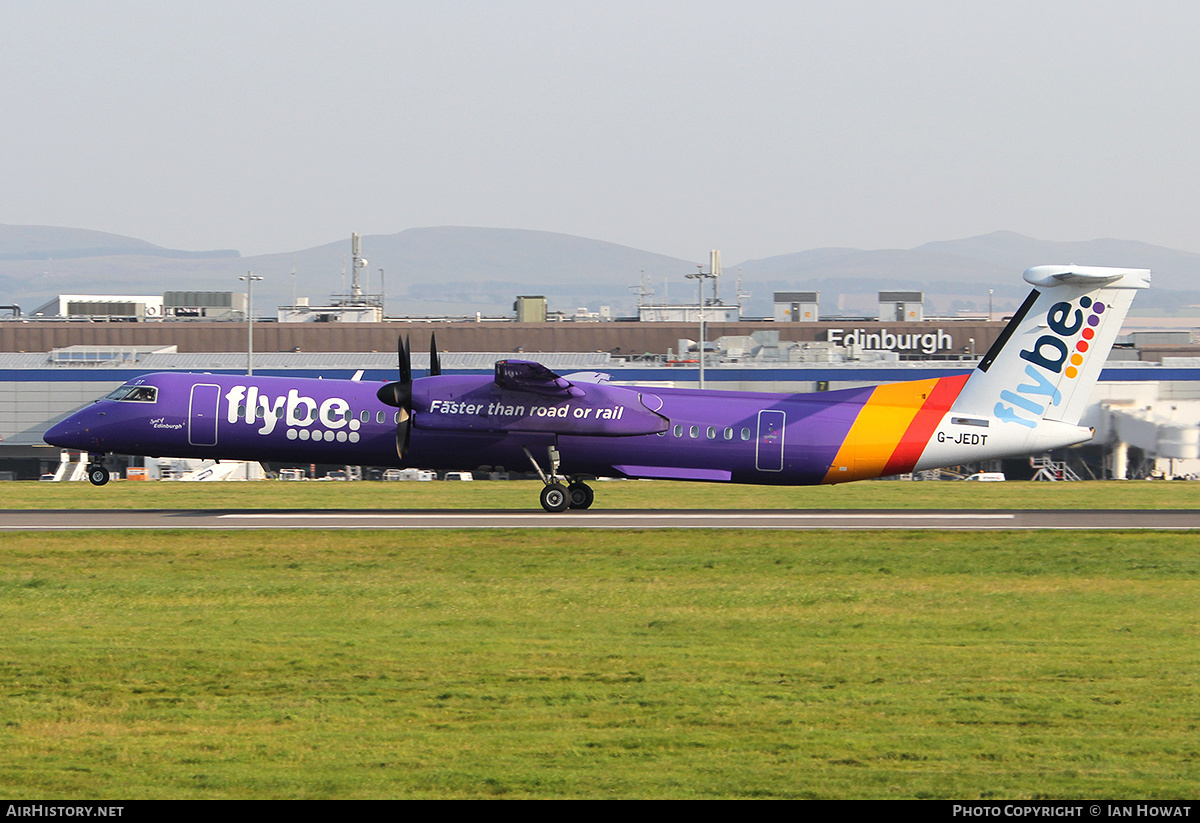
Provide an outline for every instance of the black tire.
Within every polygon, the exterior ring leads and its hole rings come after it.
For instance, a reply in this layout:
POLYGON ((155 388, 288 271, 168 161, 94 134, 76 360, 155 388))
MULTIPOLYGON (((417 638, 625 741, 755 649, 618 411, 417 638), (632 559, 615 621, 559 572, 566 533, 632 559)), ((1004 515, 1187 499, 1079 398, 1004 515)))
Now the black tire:
POLYGON ((110 478, 109 471, 103 466, 96 465, 88 468, 88 479, 94 486, 101 486, 107 484, 110 478))
POLYGON ((584 483, 573 483, 568 487, 569 507, 573 509, 587 510, 591 506, 594 500, 594 492, 591 487, 584 483))
POLYGON ((540 495, 541 506, 548 512, 559 513, 567 510, 570 504, 570 496, 566 487, 558 483, 554 483, 545 486, 540 495))

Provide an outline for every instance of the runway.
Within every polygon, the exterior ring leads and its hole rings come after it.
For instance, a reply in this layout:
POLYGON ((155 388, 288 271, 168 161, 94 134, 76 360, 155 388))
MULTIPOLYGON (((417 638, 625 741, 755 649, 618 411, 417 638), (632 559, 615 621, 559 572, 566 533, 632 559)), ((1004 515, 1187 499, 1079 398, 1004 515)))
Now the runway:
POLYGON ((1200 530, 1200 510, 735 510, 713 511, 671 510, 596 510, 549 514, 540 510, 304 510, 72 510, 0 510, 0 531, 56 531, 126 529, 508 529, 687 529, 986 530, 1061 529, 1120 530, 1137 529, 1200 530))

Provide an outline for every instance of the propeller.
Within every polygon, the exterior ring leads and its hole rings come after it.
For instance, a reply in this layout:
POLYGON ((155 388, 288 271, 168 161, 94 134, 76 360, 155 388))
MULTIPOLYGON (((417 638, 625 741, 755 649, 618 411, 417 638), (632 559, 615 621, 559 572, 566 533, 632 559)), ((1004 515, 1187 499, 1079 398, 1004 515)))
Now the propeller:
POLYGON ((401 413, 397 427, 396 438, 397 454, 402 458, 408 449, 409 441, 410 423, 412 412, 412 381, 411 358, 408 339, 398 339, 398 366, 399 380, 383 385, 377 392, 378 399, 385 404, 400 409, 401 413))
POLYGON ((439 357, 436 344, 436 334, 431 332, 430 351, 430 359, 429 376, 436 376, 441 374, 440 358, 439 357))
MULTIPOLYGON (((377 391, 377 396, 380 401, 401 410, 396 435, 396 446, 398 455, 403 458, 408 451, 412 413, 412 375, 410 342, 408 338, 402 340, 398 338, 398 380, 384 385, 377 391)), ((437 349, 435 335, 431 335, 429 376, 437 376, 441 374, 440 360, 437 349)))

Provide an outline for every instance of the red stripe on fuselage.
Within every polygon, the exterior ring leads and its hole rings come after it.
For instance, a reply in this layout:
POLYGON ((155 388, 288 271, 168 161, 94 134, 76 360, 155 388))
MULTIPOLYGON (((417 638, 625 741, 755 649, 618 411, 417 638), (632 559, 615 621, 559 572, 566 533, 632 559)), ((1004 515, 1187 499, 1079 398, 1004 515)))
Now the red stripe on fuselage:
POLYGON ((953 404, 970 375, 964 374, 939 379, 927 399, 910 424, 884 468, 880 476, 886 476, 910 472, 918 460, 940 421, 953 404))

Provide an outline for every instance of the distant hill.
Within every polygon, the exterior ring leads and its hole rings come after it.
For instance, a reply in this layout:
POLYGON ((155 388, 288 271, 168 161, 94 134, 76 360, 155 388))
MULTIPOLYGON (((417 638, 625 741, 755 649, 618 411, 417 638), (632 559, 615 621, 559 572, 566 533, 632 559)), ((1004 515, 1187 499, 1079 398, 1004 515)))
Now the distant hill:
POLYGON ((162 248, 141 240, 98 231, 39 226, 22 226, 0 225, 0 261, 60 260, 127 255, 140 255, 170 259, 201 259, 239 257, 238 251, 225 250, 194 252, 162 248))
MULTIPOLYGON (((630 288, 646 277, 660 301, 668 290, 673 302, 694 300, 694 286, 682 278, 708 259, 706 250, 692 262, 601 241, 542 231, 460 227, 431 227, 362 237, 362 254, 370 262, 362 277, 366 291, 380 292, 380 269, 391 315, 508 315, 517 294, 545 294, 552 309, 566 311, 610 305, 616 313, 633 313, 637 301, 630 288)), ((910 250, 816 249, 738 263, 725 260, 721 296, 732 303, 738 273, 751 297, 746 304, 748 315, 770 315, 773 291, 820 290, 823 312, 871 313, 879 290, 908 289, 925 291, 930 310, 986 309, 991 288, 997 312, 1013 308, 1029 289, 1019 275, 1028 266, 1049 263, 1138 266, 1153 269, 1155 288, 1138 300, 1138 308, 1168 311, 1200 300, 1195 273, 1200 270, 1200 255, 1129 241, 1105 239, 1081 242, 1042 241, 1003 231, 978 237, 929 243, 910 250)), ((268 316, 272 306, 291 302, 293 295, 309 298, 314 305, 349 289, 350 238, 284 254, 244 257, 231 250, 192 252, 166 249, 141 240, 89 230, 32 226, 0 226, 0 303, 35 307, 59 293, 159 294, 172 289, 239 290, 238 276, 251 271, 266 278, 254 289, 257 312, 268 316)))
POLYGON ((862 250, 843 248, 816 249, 741 263, 744 272, 766 277, 883 277, 915 283, 975 283, 978 279, 995 286, 995 280, 1045 262, 1153 268, 1156 286, 1174 289, 1192 289, 1196 272, 1200 270, 1200 254, 1173 250, 1133 241, 1105 239, 1079 242, 1042 241, 1010 232, 996 232, 991 234, 958 240, 933 242, 908 250, 862 250))
POLYGON ((1137 309, 1170 308, 1200 301, 1200 254, 1178 251, 1134 241, 1107 239, 1077 242, 1044 241, 1009 232, 997 232, 977 237, 928 243, 910 250, 817 249, 741 263, 744 278, 775 290, 797 287, 798 282, 808 284, 806 288, 822 290, 823 311, 827 294, 875 298, 876 291, 890 289, 924 290, 940 312, 956 307, 986 309, 989 289, 995 291, 997 309, 1012 308, 1029 290, 1019 274, 1031 266, 1051 263, 1148 268, 1153 271, 1154 289, 1138 298, 1137 309))
POLYGON ((1185 290, 1197 288, 1197 274, 1200 270, 1200 254, 1175 250, 1134 241, 1111 239, 1070 242, 1044 241, 1009 232, 997 232, 983 236, 953 241, 930 242, 913 251, 952 255, 999 266, 1008 271, 1027 268, 1045 262, 1149 268, 1153 271, 1155 289, 1185 290))
MULTIPOLYGON (((389 311, 417 314, 493 314, 510 312, 517 294, 547 295, 552 309, 570 311, 583 306, 636 304, 629 286, 638 283, 643 271, 652 279, 675 278, 694 270, 695 263, 601 241, 541 231, 483 228, 435 227, 411 229, 391 235, 371 235, 362 237, 362 254, 369 262, 364 288, 379 292, 379 270, 383 268, 389 311)), ((330 294, 349 290, 350 239, 292 253, 245 259, 257 273, 289 278, 293 266, 297 272, 297 295, 309 295, 314 302, 330 294)))

